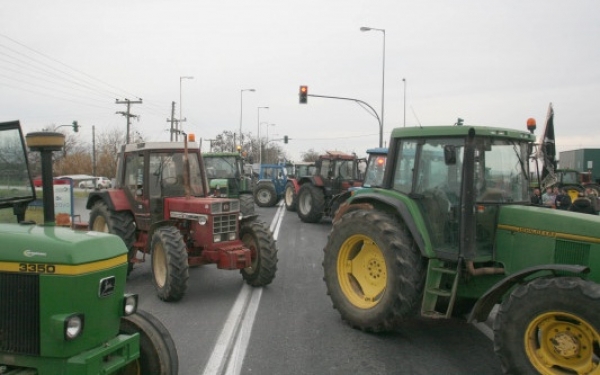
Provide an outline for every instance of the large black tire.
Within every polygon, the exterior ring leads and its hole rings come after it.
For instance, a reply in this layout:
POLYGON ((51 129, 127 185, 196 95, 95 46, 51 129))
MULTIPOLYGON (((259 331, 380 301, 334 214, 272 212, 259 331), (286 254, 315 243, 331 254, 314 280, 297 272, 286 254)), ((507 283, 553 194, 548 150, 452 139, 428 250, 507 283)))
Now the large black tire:
POLYGON ((600 363, 600 310, 596 308, 600 300, 600 285, 574 277, 557 277, 536 279, 518 287, 504 300, 494 321, 494 349, 500 360, 504 372, 512 374, 597 374, 600 363))
POLYGON ((317 223, 322 219, 324 211, 325 201, 324 190, 309 183, 304 183, 299 190, 297 201, 297 210, 299 218, 306 223, 317 223))
POLYGON ((239 198, 240 200, 240 206, 241 212, 244 217, 246 216, 250 216, 255 214, 255 205, 253 196, 250 194, 241 194, 239 198))
POLYGON ((290 182, 289 181, 286 185, 284 193, 284 201, 286 208, 286 210, 291 211, 296 211, 297 207, 297 196, 295 190, 294 184, 290 182))
POLYGON ((240 232, 240 238, 244 245, 251 250, 252 265, 240 271, 246 283, 252 286, 264 286, 270 284, 274 278, 276 273, 278 260, 276 243, 266 223, 258 220, 242 221, 240 232))
POLYGON ((370 332, 390 331, 397 327, 399 323, 407 318, 416 316, 421 301, 426 272, 426 263, 405 226, 386 214, 373 210, 357 210, 346 213, 334 224, 324 250, 324 279, 334 307, 340 312, 342 319, 355 328, 370 332))
POLYGON ((257 205, 261 207, 270 207, 274 206, 277 202, 278 198, 274 185, 271 183, 259 183, 254 190, 254 198, 257 205))
POLYGON ((139 333, 140 337, 140 357, 118 372, 119 375, 135 375, 144 374, 167 375, 178 375, 178 356, 175 344, 169 332, 160 321, 150 314, 144 311, 138 310, 135 314, 121 318, 120 331, 123 334, 129 334, 139 333))
POLYGON ((113 211, 109 209, 106 203, 102 201, 98 201, 93 206, 90 212, 89 219, 89 229, 93 231, 109 233, 119 236, 124 242, 128 250, 128 274, 133 270, 134 260, 137 255, 137 249, 133 248, 136 237, 136 228, 133 216, 129 211, 113 211))
POLYGON ((176 227, 170 226, 164 226, 156 230, 152 237, 151 247, 152 253, 151 257, 153 281, 157 294, 160 299, 168 302, 181 300, 187 289, 187 283, 189 276, 189 268, 187 258, 187 251, 181 233, 176 227))

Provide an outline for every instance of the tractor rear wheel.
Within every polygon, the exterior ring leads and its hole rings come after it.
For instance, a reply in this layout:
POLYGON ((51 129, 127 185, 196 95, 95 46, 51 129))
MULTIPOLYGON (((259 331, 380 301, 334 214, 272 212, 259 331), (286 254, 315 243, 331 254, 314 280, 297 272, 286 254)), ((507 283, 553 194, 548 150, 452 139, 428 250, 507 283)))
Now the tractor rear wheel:
POLYGON ((242 222, 240 232, 240 239, 251 252, 251 266, 240 271, 246 283, 252 286, 264 286, 270 284, 274 278, 277 268, 277 252, 276 243, 266 223, 255 219, 242 222))
POLYGON ((284 195, 284 200, 286 208, 289 211, 296 211, 297 205, 297 197, 293 183, 289 182, 286 185, 284 195))
POLYGON ((166 301, 177 301, 181 299, 185 293, 189 276, 189 268, 187 260, 187 251, 181 233, 176 227, 170 226, 164 226, 156 230, 152 236, 151 249, 152 253, 151 258, 153 280, 159 299, 166 301))
POLYGON ((254 196, 256 204, 261 207, 271 207, 276 204, 278 199, 276 191, 274 186, 270 183, 259 183, 256 187, 254 191, 254 196))
POLYGON ((320 221, 323 216, 325 201, 324 193, 322 189, 310 183, 304 183, 301 187, 298 193, 297 202, 297 207, 298 215, 303 222, 310 223, 316 223, 320 221))
POLYGON ((109 233, 119 236, 124 242, 128 250, 128 275, 133 269, 133 260, 137 254, 137 249, 133 247, 136 237, 136 229, 133 216, 129 211, 113 211, 109 209, 106 203, 102 201, 98 201, 93 206, 90 212, 89 219, 89 229, 93 231, 109 233))
POLYGON ((239 198, 240 200, 240 206, 241 212, 243 216, 250 216, 255 214, 255 205, 253 196, 250 194, 241 194, 239 198))
POLYGON ((406 318, 416 316, 421 299, 426 275, 426 264, 412 238, 404 226, 393 218, 379 211, 362 209, 348 212, 335 222, 324 250, 324 280, 334 307, 340 312, 342 319, 355 328, 370 332, 391 331, 406 318))
POLYGON ((525 374, 539 373, 544 374, 586 374, 597 373, 600 365, 600 310, 591 307, 597 305, 600 300, 600 285, 574 277, 557 277, 553 278, 539 278, 518 287, 504 300, 494 321, 494 349, 500 360, 504 373, 525 374))
POLYGON ((138 310, 136 313, 122 318, 120 326, 120 333, 130 335, 138 332, 140 336, 140 357, 118 372, 119 375, 133 375, 146 374, 169 375, 178 374, 178 356, 175 344, 169 332, 160 321, 150 314, 144 311, 138 310))

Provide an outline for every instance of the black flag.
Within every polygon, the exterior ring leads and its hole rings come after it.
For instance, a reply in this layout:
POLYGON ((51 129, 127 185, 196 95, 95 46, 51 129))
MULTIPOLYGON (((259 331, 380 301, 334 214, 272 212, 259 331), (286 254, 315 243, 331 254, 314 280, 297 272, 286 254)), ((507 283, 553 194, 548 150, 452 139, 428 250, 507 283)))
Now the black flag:
POLYGON ((553 185, 558 181, 555 172, 557 167, 554 126, 553 120, 554 114, 552 104, 550 102, 547 115, 546 124, 541 145, 541 152, 543 159, 542 182, 541 181, 542 189, 553 185))

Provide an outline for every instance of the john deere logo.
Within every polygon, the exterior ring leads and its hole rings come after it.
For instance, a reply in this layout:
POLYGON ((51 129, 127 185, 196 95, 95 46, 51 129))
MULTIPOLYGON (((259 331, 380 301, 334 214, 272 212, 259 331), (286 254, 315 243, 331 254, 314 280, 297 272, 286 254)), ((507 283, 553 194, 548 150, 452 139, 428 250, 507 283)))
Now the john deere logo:
POLYGON ((115 288, 116 284, 116 278, 113 276, 109 276, 111 277, 104 278, 100 280, 98 293, 99 297, 105 297, 110 295, 114 293, 115 288))

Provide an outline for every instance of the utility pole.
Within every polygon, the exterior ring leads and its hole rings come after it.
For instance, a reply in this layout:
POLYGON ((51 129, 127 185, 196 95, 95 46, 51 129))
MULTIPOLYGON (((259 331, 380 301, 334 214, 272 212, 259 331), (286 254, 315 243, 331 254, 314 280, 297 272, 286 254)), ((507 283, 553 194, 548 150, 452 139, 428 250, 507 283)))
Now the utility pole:
POLYGON ((95 132, 95 125, 93 125, 92 128, 92 138, 93 136, 92 143, 93 147, 92 152, 92 160, 93 176, 97 176, 96 165, 96 151, 95 132))
POLYGON ((126 117, 127 121, 127 123, 126 143, 130 143, 130 118, 133 117, 139 117, 139 116, 131 114, 130 112, 131 106, 131 104, 142 104, 142 99, 136 101, 132 101, 128 99, 123 100, 125 101, 120 101, 116 98, 116 104, 126 104, 127 108, 126 112, 122 111, 117 111, 116 114, 120 114, 126 117))
POLYGON ((180 120, 175 118, 175 103, 173 100, 172 105, 171 119, 167 118, 167 122, 170 122, 170 141, 173 142, 173 138, 174 133, 177 137, 178 128, 179 130, 178 124, 180 120))

